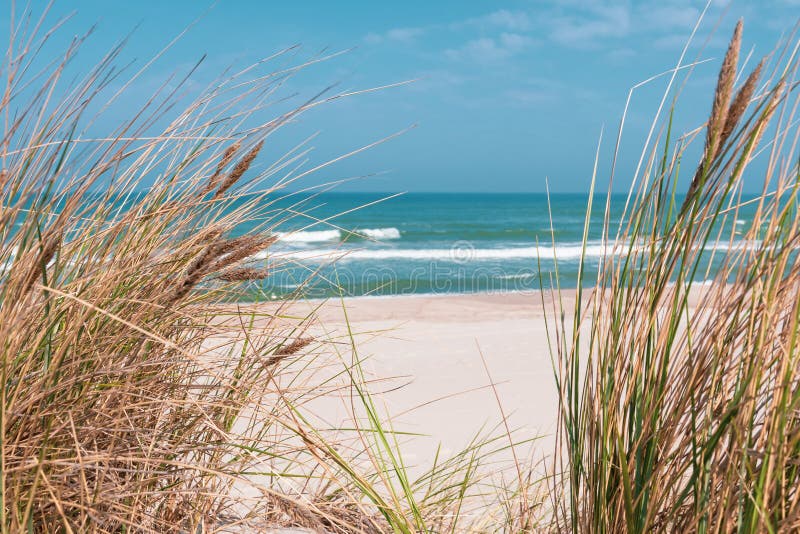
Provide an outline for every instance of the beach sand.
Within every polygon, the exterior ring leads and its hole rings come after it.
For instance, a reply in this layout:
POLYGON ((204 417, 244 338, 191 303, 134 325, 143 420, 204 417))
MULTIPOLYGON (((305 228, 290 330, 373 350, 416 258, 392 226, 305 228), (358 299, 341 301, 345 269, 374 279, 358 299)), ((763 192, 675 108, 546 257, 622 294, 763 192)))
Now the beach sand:
MULTIPOLYGON (((285 385, 301 376, 311 395, 299 405, 307 422, 341 445, 360 458, 362 434, 354 432, 354 413, 361 429, 370 429, 347 374, 342 372, 357 356, 362 362, 369 388, 383 422, 395 432, 403 463, 412 481, 429 469, 469 447, 478 434, 496 439, 481 453, 492 452, 489 463, 483 462, 480 471, 495 480, 516 476, 515 462, 541 476, 552 472, 558 407, 558 399, 547 334, 558 307, 550 293, 533 292, 519 293, 420 295, 261 303, 255 309, 274 326, 287 323, 288 338, 311 337, 320 342, 310 353, 300 352, 288 368, 274 377, 285 385), (304 318, 314 317, 309 326, 304 318), (513 451, 507 446, 514 441, 513 451)), ((576 298, 574 290, 564 290, 561 295, 566 327, 569 331, 576 298)), ((689 307, 695 309, 702 298, 702 288, 690 292, 689 307)), ((242 497, 252 497, 250 488, 240 488, 242 497)))
MULTIPOLYGON (((418 434, 400 438, 404 461, 419 470, 429 467, 438 446, 445 457, 463 450, 482 429, 485 435, 502 436, 510 429, 515 442, 529 442, 517 449, 517 455, 536 461, 554 453, 558 401, 546 327, 548 320, 552 336, 556 313, 550 292, 531 291, 515 293, 418 295, 379 297, 361 297, 322 301, 300 301, 292 305, 291 311, 299 316, 314 312, 319 321, 310 334, 333 341, 343 360, 348 363, 353 358, 350 333, 370 383, 370 389, 385 417, 390 417, 394 431, 418 434)), ((346 427, 348 399, 337 405, 324 397, 314 407, 333 428, 346 427)), ((571 330, 571 318, 575 304, 575 290, 568 289, 561 292, 567 328, 571 330)), ((697 287, 690 292, 689 305, 693 310, 702 299, 703 287, 697 287)), ((508 445, 508 438, 496 441, 498 447, 508 445)), ((507 452, 500 456, 512 459, 507 452)))
MULTIPOLYGON (((557 410, 557 398, 547 338, 542 296, 539 292, 346 298, 341 300, 298 302, 291 312, 301 315, 315 309, 327 338, 338 341, 343 359, 353 357, 348 345, 350 331, 369 379, 375 380, 370 387, 383 414, 390 417, 394 431, 418 434, 401 438, 403 461, 417 469, 428 468, 440 444, 443 456, 449 456, 465 448, 483 428, 484 435, 501 436, 505 434, 504 416, 515 441, 538 440, 520 447, 517 454, 539 458, 552 454, 557 410)), ((333 425, 341 425, 346 414, 327 400, 315 407, 333 425)), ((574 307, 574 290, 562 294, 567 309, 574 307)), ((503 437, 495 443, 497 447, 506 446, 509 440, 503 437)), ((550 296, 545 294, 545 305, 552 310, 550 296)))

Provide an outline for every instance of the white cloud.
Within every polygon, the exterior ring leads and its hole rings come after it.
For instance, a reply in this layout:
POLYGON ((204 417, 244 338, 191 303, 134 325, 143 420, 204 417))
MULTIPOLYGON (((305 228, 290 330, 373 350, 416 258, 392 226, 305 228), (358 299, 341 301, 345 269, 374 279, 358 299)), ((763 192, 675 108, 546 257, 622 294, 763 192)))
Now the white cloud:
POLYGON ((383 40, 383 36, 379 34, 370 32, 372 33, 368 33, 364 38, 364 41, 369 44, 377 44, 382 42, 383 40))
POLYGON ((594 46, 599 39, 624 37, 629 33, 631 26, 631 14, 626 6, 603 6, 593 8, 588 15, 555 17, 551 19, 552 27, 550 35, 553 40, 563 45, 578 47, 587 47, 594 46))
POLYGON ((424 30, 418 27, 408 27, 404 28, 396 28, 388 31, 385 37, 389 40, 403 42, 410 42, 423 34, 424 30))
POLYGON ((626 61, 636 56, 637 54, 636 50, 629 47, 623 47, 614 49, 609 52, 606 57, 612 62, 617 63, 621 63, 626 61))
POLYGON ((507 57, 508 53, 498 45, 494 39, 490 38, 480 38, 467 42, 464 46, 459 49, 452 49, 445 52, 447 56, 453 59, 473 59, 481 62, 494 61, 507 57))
POLYGON ((528 36, 514 33, 504 33, 500 35, 500 43, 508 50, 514 54, 535 43, 534 39, 528 36))
POLYGON ((516 10, 501 9, 482 16, 467 19, 454 22, 448 25, 450 30, 458 30, 471 27, 475 27, 483 29, 500 29, 510 31, 527 31, 533 27, 529 14, 524 11, 516 10))
POLYGON ((387 41, 403 43, 409 44, 425 33, 425 29, 421 27, 401 27, 399 28, 393 28, 382 34, 376 33, 369 33, 364 38, 365 42, 372 44, 378 44, 387 41))
POLYGON ((518 86, 509 88, 502 92, 503 96, 509 103, 522 107, 535 107, 565 99, 577 102, 593 101, 599 99, 598 94, 590 89, 584 88, 552 79, 537 77, 527 79, 518 86))
POLYGON ((502 33, 496 38, 485 37, 472 40, 468 42, 459 49, 452 49, 445 52, 448 57, 452 59, 463 60, 472 60, 480 62, 493 62, 506 59, 521 52, 530 46, 535 45, 535 40, 529 36, 513 33, 502 33))
MULTIPOLYGON (((550 28, 549 37, 560 45, 578 48, 598 48, 608 44, 615 47, 620 44, 611 42, 634 35, 644 36, 653 41, 661 40, 660 47, 675 47, 678 33, 683 36, 684 42, 700 18, 702 5, 692 0, 650 0, 634 3, 618 0, 560 0, 551 2, 551 9, 544 11, 537 23, 542 28, 550 28)), ((719 3, 723 0, 713 0, 709 11, 705 16, 706 21, 714 19, 719 15, 719 3)))
POLYGON ((524 31, 530 29, 531 25, 530 19, 526 13, 519 11, 511 11, 503 9, 489 14, 484 19, 490 24, 504 28, 513 31, 524 31))
MULTIPOLYGON (((620 61, 632 55, 631 41, 645 39, 648 46, 669 50, 679 49, 684 45, 701 14, 703 3, 696 0, 641 0, 635 3, 628 0, 539 0, 525 10, 503 8, 475 17, 458 21, 421 27, 397 27, 381 33, 371 33, 364 38, 369 44, 388 43, 409 45, 423 36, 436 33, 438 39, 448 39, 464 45, 445 47, 444 55, 451 59, 487 62, 504 60, 516 55, 542 40, 548 40, 555 45, 579 49, 604 50, 609 59, 620 61)), ((726 0, 711 0, 711 5, 705 17, 705 25, 717 19, 726 0)), ((800 0, 770 0, 786 5, 800 0)))
POLYGON ((679 6, 661 5, 659 6, 643 9, 639 18, 650 27, 656 29, 685 29, 689 30, 694 27, 700 16, 700 12, 697 8, 690 6, 679 6))

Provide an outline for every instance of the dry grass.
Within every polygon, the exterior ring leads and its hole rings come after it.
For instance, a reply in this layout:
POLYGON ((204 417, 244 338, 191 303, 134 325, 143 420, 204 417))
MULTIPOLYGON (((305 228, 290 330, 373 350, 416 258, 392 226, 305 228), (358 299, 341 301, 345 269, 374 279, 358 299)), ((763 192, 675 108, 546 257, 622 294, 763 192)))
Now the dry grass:
MULTIPOLYGON (((258 157, 269 135, 317 105, 357 93, 322 95, 282 114, 263 119, 288 79, 324 57, 262 74, 254 66, 221 79, 179 111, 178 87, 165 86, 129 120, 102 138, 92 137, 105 109, 121 94, 113 66, 120 48, 113 49, 91 72, 72 85, 61 79, 66 64, 79 51, 83 38, 52 63, 38 55, 52 34, 40 19, 26 35, 25 15, 17 23, 2 71, 4 86, 0 109, 4 121, 0 153, 0 357, 3 385, 0 414, 0 532, 173 532, 260 531, 277 526, 298 526, 326 532, 379 532, 460 531, 517 522, 516 489, 489 491, 478 471, 494 451, 508 447, 482 437, 451 459, 436 458, 431 469, 412 481, 402 460, 395 434, 373 402, 352 337, 334 342, 308 333, 315 317, 287 314, 288 301, 265 309, 230 306, 245 283, 267 277, 271 272, 250 262, 251 256, 271 249, 276 239, 273 229, 302 210, 302 201, 285 211, 274 206, 282 188, 331 162, 306 170, 304 143, 266 165, 258 157), (348 398, 354 423, 348 428, 327 428, 308 406, 326 395, 348 398), (255 230, 241 236, 242 223, 255 222, 255 230)), ((269 60, 291 62, 288 49, 269 60)))
POLYGON ((0 154, 0 352, 3 388, 0 403, 0 532, 165 532, 260 531, 283 524, 330 532, 645 531, 790 531, 800 529, 800 303, 800 242, 794 49, 774 59, 767 82, 760 82, 769 63, 761 63, 734 93, 742 26, 738 25, 722 67, 701 156, 684 199, 674 193, 680 169, 695 132, 673 144, 668 121, 662 130, 663 152, 652 151, 617 238, 605 235, 618 251, 603 263, 586 306, 549 327, 560 396, 555 474, 548 489, 533 477, 530 463, 520 459, 512 471, 490 479, 493 455, 515 445, 508 435, 482 436, 451 458, 434 458, 432 469, 412 480, 391 425, 376 406, 351 335, 341 345, 310 334, 314 316, 291 316, 281 304, 269 313, 221 306, 246 283, 271 274, 247 260, 275 245, 274 228, 294 214, 273 208, 280 188, 305 175, 303 145, 265 166, 258 158, 268 136, 312 107, 350 94, 317 98, 276 117, 259 120, 286 80, 310 62, 259 76, 249 69, 223 79, 172 117, 175 92, 160 92, 130 120, 102 139, 90 138, 93 99, 108 96, 116 48, 76 85, 63 84, 62 71, 82 40, 43 72, 32 67, 49 33, 16 34, 2 70, 5 84, 0 108, 4 123, 0 154), (741 240, 732 223, 742 205, 741 183, 757 155, 767 160, 755 217, 741 240), (352 409, 353 428, 325 428, 307 406, 329 393, 346 397, 352 409), (697 308, 688 306, 693 283, 705 275, 709 249, 738 240, 749 245, 727 250, 697 308), (238 235, 242 222, 261 221, 254 233, 238 235), (155 136, 151 130, 171 119, 155 136))
POLYGON ((738 25, 722 65, 703 151, 686 198, 675 194, 675 185, 694 134, 672 143, 669 119, 662 128, 663 151, 647 154, 649 162, 620 228, 617 251, 604 262, 585 306, 575 311, 574 322, 549 324, 560 395, 560 431, 553 499, 557 504, 555 529, 576 532, 787 532, 800 530, 800 284, 800 218, 798 212, 797 98, 794 91, 797 63, 793 47, 772 58, 772 74, 761 89, 755 88, 765 66, 758 65, 731 102, 742 26, 738 25), (746 201, 757 208, 745 234, 739 236, 734 222, 746 201), (741 195, 743 180, 763 180, 763 193, 752 200, 741 195), (708 277, 707 266, 712 253, 718 264, 711 284, 698 288, 697 282, 708 277), (702 291, 697 308, 689 305, 690 292, 702 291))
MULTIPOLYGON (((305 109, 297 109, 253 129, 239 130, 243 118, 232 111, 248 102, 258 110, 264 92, 280 85, 286 76, 259 84, 233 76, 191 104, 158 135, 143 135, 171 98, 159 93, 132 121, 101 141, 85 136, 85 116, 94 96, 103 95, 113 53, 87 80, 76 86, 63 85, 58 75, 75 50, 54 65, 52 74, 25 78, 38 57, 24 49, 3 66, 6 85, 0 113, 6 118, 2 145, 3 185, 0 195, 1 233, 0 330, 3 383, 0 528, 5 532, 211 531, 227 521, 323 525, 345 529, 354 518, 372 525, 376 511, 358 508, 340 517, 312 499, 252 477, 276 468, 275 457, 290 471, 294 463, 305 465, 312 453, 288 438, 300 434, 286 398, 298 402, 306 390, 298 385, 288 389, 274 378, 295 352, 270 360, 305 317, 256 329, 217 326, 205 308, 236 288, 212 280, 238 281, 249 270, 240 264, 275 242, 267 227, 255 235, 232 237, 238 225, 258 215, 257 208, 273 201, 273 189, 250 194, 239 209, 227 209, 246 189, 230 194, 250 169, 266 135, 305 109), (236 498, 241 486, 262 494, 257 500, 236 498), (253 146, 236 160, 239 144, 253 146), (63 95, 54 107, 50 99, 53 94, 63 95)), ((22 43, 47 36, 14 36, 22 43)), ((314 359, 313 346, 303 355, 314 359)), ((254 318, 241 316, 244 325, 254 318)))

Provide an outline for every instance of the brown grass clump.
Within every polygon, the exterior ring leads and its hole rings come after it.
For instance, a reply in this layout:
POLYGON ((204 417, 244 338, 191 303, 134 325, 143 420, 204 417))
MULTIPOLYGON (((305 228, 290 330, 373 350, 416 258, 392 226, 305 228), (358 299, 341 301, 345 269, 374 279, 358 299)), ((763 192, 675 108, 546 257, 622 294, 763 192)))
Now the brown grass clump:
MULTIPOLYGON (((374 405, 352 339, 331 343, 323 336, 305 333, 314 326, 313 313, 297 314, 287 300, 264 307, 229 303, 242 295, 240 283, 269 277, 271 268, 253 261, 276 244, 275 226, 303 208, 300 200, 285 212, 273 207, 280 187, 255 188, 299 157, 292 151, 261 172, 257 160, 267 135, 318 104, 357 93, 319 97, 254 127, 278 87, 307 63, 262 76, 250 68, 215 84, 169 121, 157 120, 180 103, 170 94, 157 93, 129 122, 98 138, 87 133, 103 122, 85 115, 98 97, 106 108, 116 97, 108 95, 116 48, 78 86, 65 86, 60 78, 63 68, 80 47, 81 39, 47 70, 35 75, 39 48, 15 47, 0 69, 5 87, 0 106, 4 121, 0 153, 0 371, 3 385, 0 417, 0 532, 260 532, 276 526, 295 526, 330 532, 402 532, 459 530, 467 497, 476 495, 474 470, 484 457, 482 441, 413 480, 407 473, 392 432, 374 405), (313 400, 347 397, 353 421, 347 428, 331 428, 309 408, 313 400), (241 235, 242 224, 255 222, 258 230, 241 235), (151 130, 161 122, 169 124, 154 136, 151 130), (339 345, 350 351, 349 359, 337 353, 339 345), (243 146, 252 147, 234 163, 243 146)), ((47 41, 50 34, 12 36, 12 44, 47 41)), ((278 182, 288 184, 296 177, 291 172, 278 182)))
POLYGON ((765 64, 758 64, 729 106, 741 37, 740 22, 724 59, 707 128, 705 149, 685 199, 674 193, 690 136, 673 145, 665 123, 663 149, 648 154, 649 165, 623 217, 613 252, 598 269, 595 288, 574 312, 572 325, 563 321, 549 324, 560 397, 560 424, 553 495, 556 506, 556 530, 581 532, 794 532, 800 529, 800 295, 800 188, 797 147, 796 59, 790 53, 786 64, 776 63, 763 91, 755 90, 765 64), (741 193, 744 180, 759 180, 763 192, 751 199, 741 193), (747 218, 747 229, 736 225, 739 218, 747 218))

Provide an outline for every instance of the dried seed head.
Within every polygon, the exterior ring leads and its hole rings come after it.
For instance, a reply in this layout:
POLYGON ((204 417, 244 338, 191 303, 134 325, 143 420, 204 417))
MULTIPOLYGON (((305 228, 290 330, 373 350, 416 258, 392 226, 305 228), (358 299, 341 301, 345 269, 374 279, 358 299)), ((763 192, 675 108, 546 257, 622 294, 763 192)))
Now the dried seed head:
POLYGON ((48 238, 46 238, 44 244, 40 253, 40 265, 46 265, 52 260, 56 253, 57 249, 61 243, 61 234, 56 234, 58 235, 53 235, 48 238))
POLYGON ((774 90, 762 116, 756 126, 758 130, 754 141, 752 145, 752 149, 755 149, 758 145, 782 98, 783 98, 786 87, 786 80, 781 80, 774 90))
POLYGON ((737 24, 721 67, 719 75, 710 117, 708 122, 704 160, 706 165, 717 156, 721 146, 721 135, 726 123, 736 72, 741 41, 742 27, 741 19, 737 24))
MULTIPOLYGON (((201 253, 191 261, 181 281, 168 302, 173 303, 185 297, 191 289, 197 285, 204 276, 220 271, 245 259, 265 249, 277 240, 277 236, 256 236, 248 235, 226 240, 218 240, 219 232, 212 232, 209 238, 215 240, 205 247, 201 253)), ((220 274, 217 278, 226 279, 222 277, 231 273, 231 270, 220 274)), ((251 269, 250 275, 257 274, 258 269, 251 269)), ((258 277, 263 278, 267 275, 258 277)))
POLYGON ((299 337, 290 343, 277 348, 273 355, 265 359, 263 363, 264 367, 272 367, 287 357, 295 354, 316 340, 309 337, 299 337))
POLYGON ((222 247, 219 242, 213 242, 205 247, 203 250, 188 266, 185 274, 173 293, 169 301, 170 305, 186 296, 191 289, 210 271, 210 267, 215 259, 219 257, 221 253, 222 247))
POLYGON ((226 282, 242 282, 260 280, 267 278, 269 274, 269 270, 264 268, 255 268, 241 267, 229 269, 221 273, 217 278, 226 282))
POLYGON ((315 339, 308 337, 302 338, 302 337, 296 339, 287 345, 285 345, 278 349, 274 354, 277 356, 284 356, 291 355, 295 354, 313 342, 315 339))
POLYGON ((39 252, 30 272, 24 286, 23 293, 28 293, 38 278, 40 278, 47 266, 53 258, 62 242, 62 234, 59 232, 53 232, 42 237, 40 248, 39 252))
POLYGON ((262 251, 270 246, 277 240, 277 236, 244 236, 232 239, 222 244, 219 259, 210 269, 212 271, 218 271, 241 261, 262 251))
POLYGON ((249 168, 255 158, 263 147, 264 142, 263 140, 258 143, 236 164, 231 172, 224 180, 214 195, 215 199, 219 198, 239 180, 249 168))
POLYGON ((732 133, 744 114, 754 94, 763 66, 763 59, 752 72, 735 96, 728 111, 727 118, 720 137, 720 144, 722 145, 732 133))
POLYGON ((225 167, 229 164, 232 159, 234 154, 239 150, 241 146, 241 142, 236 142, 225 150, 222 157, 219 162, 215 174, 220 175, 225 167))
POLYGON ((217 165, 216 170, 200 193, 201 197, 206 194, 218 186, 222 178, 224 169, 231 161, 235 153, 241 148, 241 142, 237 142, 225 149, 221 158, 217 165))
POLYGON ((703 158, 691 182, 682 206, 682 212, 688 205, 691 200, 707 179, 708 170, 721 150, 723 139, 723 133, 727 126, 735 127, 735 123, 728 123, 729 110, 734 107, 729 105, 733 89, 738 61, 743 25, 741 19, 736 26, 720 70, 710 116, 708 120, 703 158))

